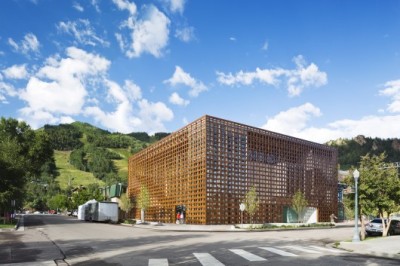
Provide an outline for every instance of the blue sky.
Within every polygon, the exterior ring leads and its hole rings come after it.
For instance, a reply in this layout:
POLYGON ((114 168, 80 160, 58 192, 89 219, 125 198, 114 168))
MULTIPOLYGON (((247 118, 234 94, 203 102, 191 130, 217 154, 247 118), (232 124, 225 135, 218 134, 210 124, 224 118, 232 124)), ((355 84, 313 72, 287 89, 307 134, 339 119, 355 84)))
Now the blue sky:
POLYGON ((176 0, 137 1, 119 0, 54 1, 47 0, 0 0, 0 115, 24 120, 35 129, 44 125, 83 121, 113 132, 172 132, 206 114, 322 143, 332 139, 354 137, 360 134, 370 137, 392 138, 400 136, 400 1, 310 1, 252 1, 226 0, 210 1, 176 0))

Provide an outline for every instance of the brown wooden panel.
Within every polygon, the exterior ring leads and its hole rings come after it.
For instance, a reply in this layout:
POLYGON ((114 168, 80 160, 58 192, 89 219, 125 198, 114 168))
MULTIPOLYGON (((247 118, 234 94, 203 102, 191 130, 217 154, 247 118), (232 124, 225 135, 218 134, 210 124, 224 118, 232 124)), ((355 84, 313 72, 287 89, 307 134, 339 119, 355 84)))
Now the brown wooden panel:
MULTIPOLYGON (((151 206, 147 212, 147 221, 175 222, 175 205, 183 205, 187 207, 186 222, 197 224, 229 224, 240 223, 239 205, 250 188, 255 185, 260 202, 260 207, 254 218, 254 222, 260 223, 269 222, 283 222, 283 210, 285 206, 290 206, 293 195, 298 189, 305 194, 310 206, 318 208, 319 221, 328 221, 331 213, 337 214, 337 152, 334 148, 268 131, 209 116, 204 116, 135 155, 129 159, 129 193, 133 198, 137 195, 142 184, 148 187, 151 197, 151 206)), ((244 214, 245 222, 250 222, 248 216, 244 214)), ((136 209, 136 217, 140 217, 140 211, 136 209)))

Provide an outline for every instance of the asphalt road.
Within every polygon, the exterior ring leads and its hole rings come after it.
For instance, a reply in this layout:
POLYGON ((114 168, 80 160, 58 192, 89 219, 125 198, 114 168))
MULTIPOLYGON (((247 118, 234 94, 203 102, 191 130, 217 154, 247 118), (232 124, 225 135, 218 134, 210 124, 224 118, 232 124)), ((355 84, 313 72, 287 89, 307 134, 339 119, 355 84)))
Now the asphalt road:
POLYGON ((399 265, 398 261, 355 254, 330 248, 327 244, 351 238, 353 228, 339 228, 311 230, 252 232, 181 232, 163 231, 118 225, 78 221, 76 218, 57 215, 26 215, 25 220, 25 232, 0 232, 0 264, 11 263, 25 265, 98 265, 146 265, 157 266, 176 265, 211 266, 234 265, 370 265, 399 265))

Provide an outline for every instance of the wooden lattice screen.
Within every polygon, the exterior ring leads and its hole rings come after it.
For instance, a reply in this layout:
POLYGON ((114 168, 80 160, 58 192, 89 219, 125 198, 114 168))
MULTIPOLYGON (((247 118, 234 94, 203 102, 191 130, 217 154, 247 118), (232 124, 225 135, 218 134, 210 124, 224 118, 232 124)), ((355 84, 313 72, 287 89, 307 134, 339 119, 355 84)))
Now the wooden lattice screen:
MULTIPOLYGON (((204 116, 149 147, 134 155, 129 160, 129 169, 128 192, 131 197, 138 197, 141 185, 146 185, 150 193, 151 207, 147 210, 146 219, 150 221, 175 222, 177 205, 184 205, 186 209, 186 222, 194 224, 231 224, 240 223, 240 213, 239 206, 248 190, 254 185, 261 205, 252 220, 257 223, 272 222, 283 222, 284 208, 290 206, 294 193, 299 190, 305 195, 310 207, 318 208, 318 221, 330 221, 329 216, 333 213, 337 216, 337 152, 334 148, 233 122, 209 116, 204 116)), ((251 222, 245 211, 244 222, 251 222)), ((136 209, 136 217, 140 217, 140 210, 136 209)))

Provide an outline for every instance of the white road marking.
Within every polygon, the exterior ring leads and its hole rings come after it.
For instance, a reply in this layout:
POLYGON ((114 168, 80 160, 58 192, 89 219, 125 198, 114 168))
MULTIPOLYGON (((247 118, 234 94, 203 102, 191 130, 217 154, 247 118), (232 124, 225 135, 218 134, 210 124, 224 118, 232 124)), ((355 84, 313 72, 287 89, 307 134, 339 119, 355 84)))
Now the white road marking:
POLYGON ((343 252, 339 250, 326 248, 317 246, 309 246, 311 247, 319 250, 332 252, 335 253, 341 253, 343 252))
POLYGON ((321 252, 313 250, 307 249, 301 247, 295 246, 283 246, 284 248, 288 248, 304 252, 308 253, 317 254, 321 254, 321 252))
POLYGON ((278 254, 282 256, 290 256, 295 257, 293 256, 298 256, 298 255, 288 252, 274 248, 268 247, 260 247, 258 248, 263 249, 271 252, 274 253, 278 254))
POLYGON ((203 266, 224 266, 224 264, 223 264, 213 257, 211 254, 207 253, 193 253, 193 254, 199 261, 203 266))
POLYGON ((168 260, 166 259, 149 259, 149 263, 148 266, 168 266, 169 264, 168 265, 168 260))
POLYGON ((265 261, 266 259, 259 256, 253 254, 242 249, 228 249, 232 252, 248 260, 249 261, 265 261))

